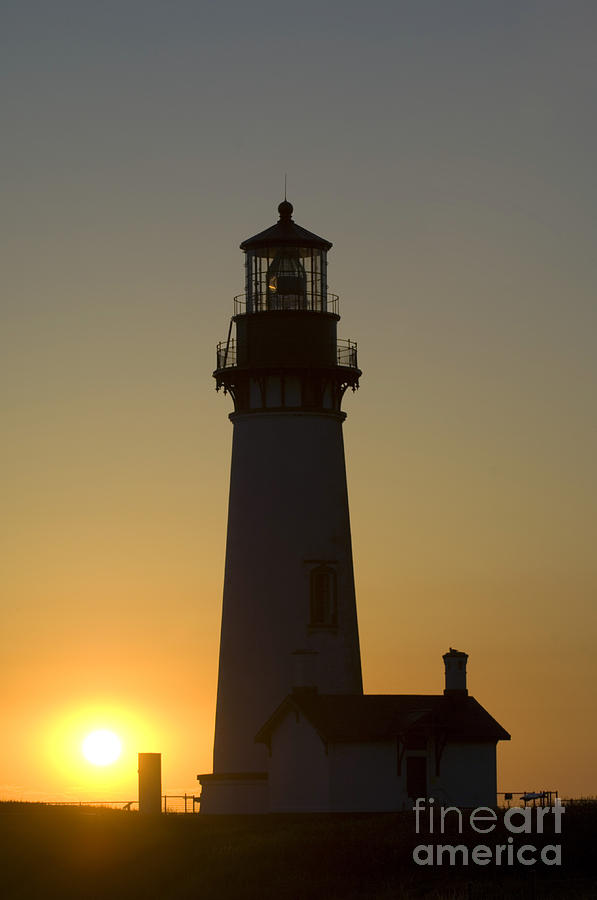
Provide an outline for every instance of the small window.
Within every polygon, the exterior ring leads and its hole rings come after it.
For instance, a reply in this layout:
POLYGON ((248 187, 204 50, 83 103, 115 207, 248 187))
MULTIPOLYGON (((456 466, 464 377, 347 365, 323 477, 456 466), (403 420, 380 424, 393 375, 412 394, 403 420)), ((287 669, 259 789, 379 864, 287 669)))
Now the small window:
POLYGON ((320 566, 312 570, 310 580, 310 625, 317 627, 333 627, 337 625, 336 584, 336 572, 330 566, 320 566))

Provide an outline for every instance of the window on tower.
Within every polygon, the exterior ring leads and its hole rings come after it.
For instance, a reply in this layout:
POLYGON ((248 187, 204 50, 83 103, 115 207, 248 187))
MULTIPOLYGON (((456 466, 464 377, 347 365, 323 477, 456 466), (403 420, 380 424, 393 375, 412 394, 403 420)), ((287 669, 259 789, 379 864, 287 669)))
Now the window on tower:
POLYGON ((310 577, 310 627, 335 627, 337 623, 337 604, 336 600, 337 586, 336 571, 330 567, 323 565, 312 570, 310 577))

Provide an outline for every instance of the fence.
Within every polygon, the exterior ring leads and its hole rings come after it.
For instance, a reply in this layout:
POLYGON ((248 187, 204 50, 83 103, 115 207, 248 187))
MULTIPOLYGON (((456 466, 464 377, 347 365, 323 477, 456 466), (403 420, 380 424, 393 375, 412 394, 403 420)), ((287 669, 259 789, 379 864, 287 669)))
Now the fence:
MULTIPOLYGON (((535 792, 501 792, 497 793, 498 807, 507 808, 514 806, 530 806, 551 807, 560 801, 558 790, 546 790, 535 792)), ((190 814, 199 813, 200 797, 191 793, 185 793, 180 795, 162 795, 162 812, 170 814, 190 814)), ((120 800, 116 801, 50 801, 46 805, 94 808, 108 808, 124 810, 138 810, 138 799, 127 801, 120 800)))
MULTIPOLYGON (((199 796, 185 793, 181 795, 162 795, 162 812, 167 813, 186 813, 190 814, 199 812, 199 796)), ((50 801, 46 805, 60 806, 94 808, 109 808, 129 811, 134 810, 138 811, 139 805, 137 799, 128 801, 119 800, 115 801, 100 800, 96 801, 50 801)))
POLYGON ((500 792, 497 794, 498 800, 498 805, 505 808, 512 806, 528 805, 545 807, 552 806, 559 801, 559 795, 557 790, 545 790, 536 792, 500 792))
POLYGON ((199 811, 199 796, 186 793, 182 795, 164 795, 162 798, 162 806, 163 812, 170 813, 194 813, 199 811))

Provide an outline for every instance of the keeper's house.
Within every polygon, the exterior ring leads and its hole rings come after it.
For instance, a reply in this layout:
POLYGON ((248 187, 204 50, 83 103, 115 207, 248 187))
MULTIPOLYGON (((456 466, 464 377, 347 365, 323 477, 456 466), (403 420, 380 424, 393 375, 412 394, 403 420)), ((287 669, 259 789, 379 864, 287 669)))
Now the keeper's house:
POLYGON ((442 695, 394 695, 320 694, 305 662, 316 663, 315 654, 299 653, 302 672, 292 693, 286 697, 255 737, 257 742, 267 745, 269 808, 270 812, 361 811, 386 811, 408 809, 417 797, 435 798, 438 804, 471 807, 496 805, 496 745, 499 740, 510 740, 510 736, 466 690, 466 654, 452 649, 444 655, 446 687, 442 695))

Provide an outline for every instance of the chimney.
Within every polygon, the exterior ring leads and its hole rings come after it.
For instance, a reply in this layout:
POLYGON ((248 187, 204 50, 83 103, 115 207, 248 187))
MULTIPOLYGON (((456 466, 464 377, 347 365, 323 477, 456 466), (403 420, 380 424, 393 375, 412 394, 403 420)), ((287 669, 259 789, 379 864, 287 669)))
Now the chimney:
POLYGON ((468 693, 466 683, 466 667, 468 655, 451 647, 449 651, 443 655, 445 667, 445 685, 444 694, 451 696, 466 696, 468 693))
POLYGON ((317 651, 306 649, 299 649, 292 653, 292 662, 293 666, 292 679, 292 692, 317 692, 317 669, 318 655, 317 651))

